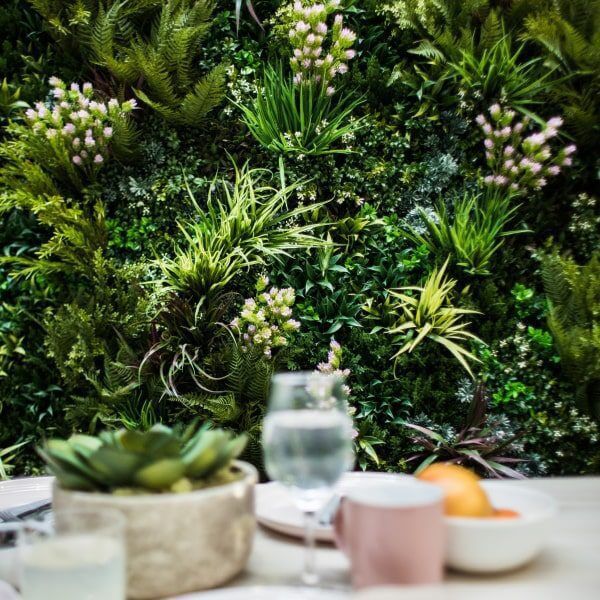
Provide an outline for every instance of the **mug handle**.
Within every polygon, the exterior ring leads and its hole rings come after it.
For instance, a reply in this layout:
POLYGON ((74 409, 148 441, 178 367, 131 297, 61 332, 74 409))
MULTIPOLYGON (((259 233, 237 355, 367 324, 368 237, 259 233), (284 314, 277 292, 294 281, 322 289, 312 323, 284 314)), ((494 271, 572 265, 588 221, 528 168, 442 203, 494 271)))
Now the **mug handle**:
POLYGON ((342 497, 339 504, 338 508, 332 520, 334 539, 336 545, 343 553, 347 554, 347 550, 346 545, 344 539, 344 520, 343 516, 345 499, 342 497))

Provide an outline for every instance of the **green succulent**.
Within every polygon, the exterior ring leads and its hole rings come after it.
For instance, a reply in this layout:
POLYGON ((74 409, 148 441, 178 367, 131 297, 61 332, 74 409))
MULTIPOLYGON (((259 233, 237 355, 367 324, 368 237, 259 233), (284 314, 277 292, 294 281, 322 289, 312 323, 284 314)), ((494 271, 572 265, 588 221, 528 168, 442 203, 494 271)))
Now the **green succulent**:
POLYGON ((196 431, 194 426, 189 427, 182 433, 161 424, 156 424, 146 432, 123 430, 102 432, 98 437, 76 434, 67 440, 55 439, 48 441, 39 452, 63 488, 74 490, 124 493, 147 492, 184 492, 225 482, 235 477, 231 464, 233 459, 240 455, 246 444, 246 435, 234 437, 229 433, 219 429, 210 430, 206 425, 196 431))

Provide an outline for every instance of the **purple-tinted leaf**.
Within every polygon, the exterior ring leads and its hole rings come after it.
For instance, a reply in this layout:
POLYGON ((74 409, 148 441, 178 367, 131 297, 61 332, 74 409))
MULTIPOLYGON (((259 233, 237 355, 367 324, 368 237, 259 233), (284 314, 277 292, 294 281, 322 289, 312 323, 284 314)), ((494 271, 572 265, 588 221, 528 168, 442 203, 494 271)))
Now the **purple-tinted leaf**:
POLYGON ((526 479, 526 476, 509 467, 502 465, 499 463, 490 461, 490 465, 497 471, 510 478, 519 479, 526 479))

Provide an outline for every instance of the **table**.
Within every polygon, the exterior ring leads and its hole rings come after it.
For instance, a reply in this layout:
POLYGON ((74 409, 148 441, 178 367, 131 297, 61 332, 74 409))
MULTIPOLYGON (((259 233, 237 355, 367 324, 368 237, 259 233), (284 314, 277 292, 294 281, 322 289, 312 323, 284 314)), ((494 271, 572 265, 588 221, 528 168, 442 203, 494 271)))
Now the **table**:
MULTIPOLYGON (((321 545, 317 551, 317 563, 324 578, 347 591, 348 597, 354 600, 563 600, 600 600, 600 477, 531 479, 525 481, 505 481, 504 485, 530 487, 554 496, 560 504, 560 513, 546 549, 535 561, 519 570, 496 576, 472 576, 456 573, 448 573, 445 582, 440 586, 371 591, 353 595, 349 584, 349 565, 343 554, 329 545, 321 545)), ((261 527, 257 533, 255 544, 246 572, 232 582, 229 586, 276 585, 298 579, 302 563, 302 542, 267 531, 261 527)))

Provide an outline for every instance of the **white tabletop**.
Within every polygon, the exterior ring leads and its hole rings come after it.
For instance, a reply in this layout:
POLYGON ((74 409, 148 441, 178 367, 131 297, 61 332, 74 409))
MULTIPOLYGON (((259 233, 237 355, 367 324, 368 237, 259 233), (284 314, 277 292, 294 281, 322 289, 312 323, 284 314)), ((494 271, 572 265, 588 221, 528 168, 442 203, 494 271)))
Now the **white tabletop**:
MULTIPOLYGON (((471 576, 449 572, 443 585, 432 587, 409 587, 365 592, 353 595, 349 584, 349 565, 343 554, 331 546, 321 545, 317 551, 317 563, 324 580, 347 591, 348 597, 354 600, 521 600, 600 600, 600 477, 586 478, 531 479, 526 481, 505 481, 507 486, 527 486, 547 493, 555 497, 560 505, 560 513, 546 549, 534 562, 519 570, 497 576, 471 576)), ((279 585, 298 580, 302 565, 303 551, 302 542, 273 533, 261 527, 258 531, 252 555, 245 573, 232 582, 230 586, 279 585)))

